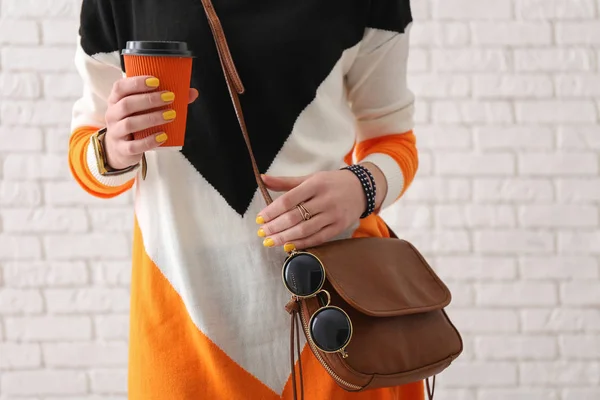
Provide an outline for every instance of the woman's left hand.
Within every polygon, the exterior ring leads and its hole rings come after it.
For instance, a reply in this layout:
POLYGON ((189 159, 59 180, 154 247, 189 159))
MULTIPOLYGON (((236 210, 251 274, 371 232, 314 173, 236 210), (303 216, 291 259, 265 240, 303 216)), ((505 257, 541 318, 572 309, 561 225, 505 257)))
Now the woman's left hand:
POLYGON ((258 231, 259 236, 265 238, 263 242, 264 246, 269 247, 285 245, 285 250, 289 251, 295 248, 301 249, 319 245, 331 239, 348 228, 359 220, 366 207, 365 195, 360 182, 352 172, 347 170, 337 170, 335 171, 320 172, 304 177, 276 177, 263 175, 263 180, 269 189, 278 192, 287 192, 276 199, 259 213, 256 222, 262 226, 258 231), (305 220, 297 205, 301 203, 310 214, 310 218, 305 220))

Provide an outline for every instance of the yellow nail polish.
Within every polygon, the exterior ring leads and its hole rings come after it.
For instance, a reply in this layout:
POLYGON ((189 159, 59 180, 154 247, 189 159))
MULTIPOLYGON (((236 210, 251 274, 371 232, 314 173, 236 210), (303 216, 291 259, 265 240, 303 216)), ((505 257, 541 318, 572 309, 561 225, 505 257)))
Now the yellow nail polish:
POLYGON ((176 111, 172 110, 167 110, 169 111, 165 111, 162 115, 164 120, 171 120, 175 119, 176 115, 176 111))
POLYGON ((265 223, 265 221, 263 217, 259 215, 259 216, 256 217, 256 223, 261 225, 265 223))
POLYGON ((284 246, 284 251, 288 253, 292 252, 293 251, 297 249, 293 243, 286 243, 284 246))
POLYGON ((161 133, 155 137, 155 140, 159 143, 163 143, 167 141, 168 137, 169 136, 165 133, 161 133))
POLYGON ((145 82, 148 87, 154 88, 158 87, 160 83, 159 79, 153 77, 151 78, 147 78, 145 82))
POLYGON ((170 102, 174 100, 175 98, 175 94, 172 92, 165 92, 161 94, 161 97, 162 101, 166 102, 170 102))
POLYGON ((257 235, 260 237, 266 237, 266 235, 265 231, 261 228, 257 231, 257 235))
POLYGON ((274 246, 275 243, 273 239, 269 238, 268 238, 263 241, 263 245, 266 247, 270 247, 274 246))

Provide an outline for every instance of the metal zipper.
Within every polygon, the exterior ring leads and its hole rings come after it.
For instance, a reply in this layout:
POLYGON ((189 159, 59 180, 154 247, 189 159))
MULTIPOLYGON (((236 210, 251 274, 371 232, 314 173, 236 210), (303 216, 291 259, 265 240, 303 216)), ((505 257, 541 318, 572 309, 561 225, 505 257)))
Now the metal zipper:
POLYGON ((312 340, 310 334, 309 329, 303 316, 301 302, 300 305, 300 319, 304 330, 306 335, 307 340, 312 349, 314 354, 318 360, 323 366, 327 371, 333 379, 341 385, 346 387, 350 389, 359 390, 363 388, 345 381, 340 377, 332 371, 332 370, 321 356, 318 350, 312 340))

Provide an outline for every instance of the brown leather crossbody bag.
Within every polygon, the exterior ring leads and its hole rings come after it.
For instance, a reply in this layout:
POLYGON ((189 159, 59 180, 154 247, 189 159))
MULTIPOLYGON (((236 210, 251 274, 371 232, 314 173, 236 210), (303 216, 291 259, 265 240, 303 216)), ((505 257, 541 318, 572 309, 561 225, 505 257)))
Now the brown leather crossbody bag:
MULTIPOLYGON (((301 298, 294 297, 285 307, 291 315, 290 359, 294 397, 297 398, 297 382, 294 365, 294 346, 300 352, 298 331, 300 326, 314 355, 336 383, 345 391, 360 391, 401 385, 426 379, 429 398, 433 399, 433 389, 427 380, 445 369, 461 354, 463 347, 461 336, 443 309, 451 302, 451 293, 413 245, 398 238, 388 226, 391 238, 355 238, 332 241, 313 248, 302 250, 317 257, 325 268, 326 280, 323 287, 330 295, 329 305, 344 310, 351 322, 351 340, 342 353, 320 351, 311 338, 309 324, 311 317, 323 306, 319 297, 301 298)), ((257 184, 267 204, 273 202, 261 178, 253 153, 238 96, 245 91, 231 56, 221 24, 210 0, 201 0, 211 28, 229 91, 248 150, 257 184)), ((300 393, 303 399, 302 369, 299 356, 300 393)))

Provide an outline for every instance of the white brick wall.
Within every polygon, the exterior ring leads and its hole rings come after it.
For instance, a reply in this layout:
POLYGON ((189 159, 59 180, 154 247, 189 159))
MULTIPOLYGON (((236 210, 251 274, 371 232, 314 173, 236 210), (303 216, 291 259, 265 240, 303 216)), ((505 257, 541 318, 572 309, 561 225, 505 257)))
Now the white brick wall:
MULTIPOLYGON (((419 175, 402 202, 384 214, 397 231, 419 247, 452 289, 454 300, 448 311, 463 334, 466 348, 462 359, 440 377, 436 400, 600 400, 600 0, 412 0, 415 19, 410 60, 410 83, 417 96, 416 129, 422 156, 419 175)), ((0 0, 0 400, 125 400, 126 394, 129 264, 132 217, 130 194, 109 201, 97 200, 79 189, 71 178, 66 163, 70 106, 82 88, 72 63, 80 0, 0 0)))

